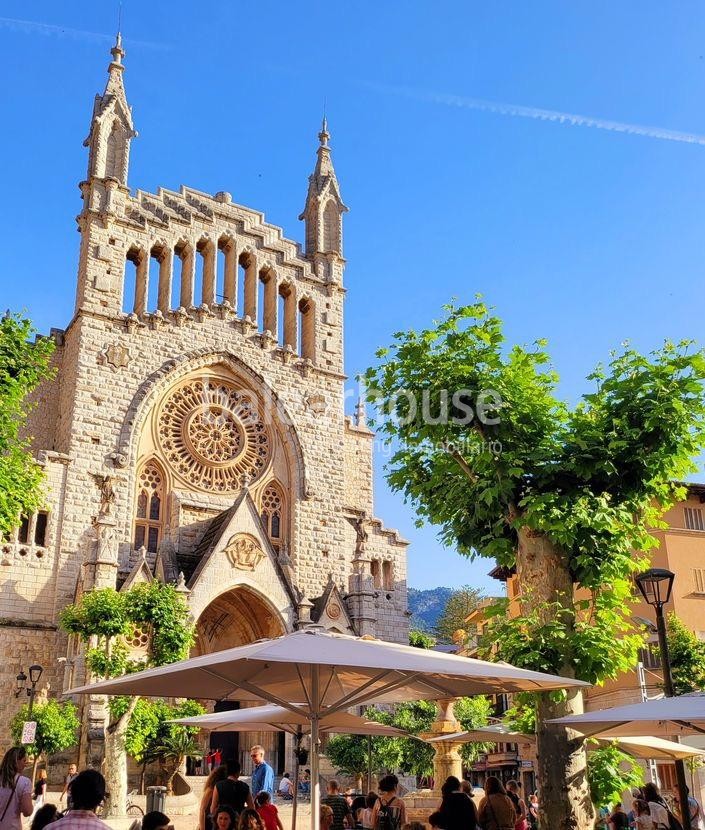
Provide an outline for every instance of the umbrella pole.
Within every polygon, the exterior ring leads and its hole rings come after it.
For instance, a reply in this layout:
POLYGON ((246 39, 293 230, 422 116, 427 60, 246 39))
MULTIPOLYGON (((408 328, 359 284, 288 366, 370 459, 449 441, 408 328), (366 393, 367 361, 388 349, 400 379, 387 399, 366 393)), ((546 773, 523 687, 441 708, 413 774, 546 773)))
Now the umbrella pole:
POLYGON ((299 773, 299 753, 301 746, 301 741, 302 733, 300 727, 294 736, 295 750, 294 755, 295 759, 294 776, 294 786, 292 808, 292 817, 291 830, 296 830, 297 809, 298 801, 299 773))
POLYGON ((373 773, 372 766, 372 736, 368 734, 367 745, 367 757, 368 765, 367 788, 367 793, 370 793, 372 790, 372 777, 373 773))
POLYGON ((311 719, 311 795, 310 799, 311 817, 310 830, 320 830, 320 795, 319 772, 319 726, 321 702, 320 697, 320 681, 319 666, 315 664, 312 666, 311 689, 312 710, 311 719))

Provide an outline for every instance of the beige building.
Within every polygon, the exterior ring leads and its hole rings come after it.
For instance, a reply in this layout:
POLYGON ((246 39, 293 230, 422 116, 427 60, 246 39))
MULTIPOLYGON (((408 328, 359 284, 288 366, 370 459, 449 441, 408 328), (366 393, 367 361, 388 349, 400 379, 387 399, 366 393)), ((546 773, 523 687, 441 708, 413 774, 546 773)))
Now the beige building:
MULTIPOLYGON (((123 50, 118 36, 104 94, 96 96, 86 144, 89 158, 78 223, 81 238, 75 313, 65 330, 54 329, 56 380, 41 387, 30 427, 34 448, 47 476, 46 509, 24 520, 12 538, 0 544, 0 693, 6 702, 0 725, 0 747, 8 743, 8 722, 18 704, 11 694, 19 671, 38 661, 53 695, 83 679, 80 649, 56 628, 62 607, 93 586, 129 586, 136 581, 157 579, 178 584, 188 601, 198 632, 194 652, 200 654, 287 632, 313 621, 333 630, 407 640, 406 542, 373 515, 372 437, 360 403, 353 419, 344 415, 343 330, 345 289, 342 239, 344 206, 332 162, 325 119, 304 205, 305 248, 290 240, 259 211, 236 204, 227 191, 211 196, 188 187, 151 193, 128 189, 129 152, 135 130, 123 83, 123 50)), ((101 710, 93 705, 87 714, 81 749, 83 759, 100 751, 101 710)), ((281 740, 266 738, 276 768, 284 763, 281 740)))
MULTIPOLYGON (((671 599, 664 609, 666 616, 674 611, 682 622, 701 639, 705 639, 705 484, 688 484, 686 498, 664 514, 665 529, 651 531, 659 544, 651 553, 651 567, 670 569, 675 575, 671 599)), ((641 600, 632 605, 632 617, 647 629, 648 638, 633 671, 623 673, 615 679, 589 689, 585 695, 585 709, 591 711, 636 702, 662 694, 663 683, 654 609, 641 600)), ((528 779, 533 768, 533 750, 531 745, 500 745, 481 762, 488 766, 500 764, 508 778, 521 774, 528 779)), ((505 583, 510 604, 517 600, 519 588, 514 570, 498 567, 491 571, 492 576, 505 583)), ((674 764, 658 762, 656 769, 663 791, 673 792, 676 786, 674 764)), ((699 771, 693 781, 695 794, 700 798, 705 784, 705 775, 699 771)), ((468 620, 481 628, 487 623, 481 608, 468 620)), ((702 745, 697 737, 684 742, 702 745)))

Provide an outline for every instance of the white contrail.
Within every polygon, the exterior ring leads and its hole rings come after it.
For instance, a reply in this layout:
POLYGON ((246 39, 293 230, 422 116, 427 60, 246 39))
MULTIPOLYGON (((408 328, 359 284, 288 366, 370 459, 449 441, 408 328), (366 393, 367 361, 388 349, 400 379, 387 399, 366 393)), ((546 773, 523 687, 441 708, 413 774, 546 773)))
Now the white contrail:
POLYGON ((479 110, 504 115, 554 122, 571 126, 588 127, 664 140, 674 141, 701 145, 705 145, 705 135, 677 131, 658 127, 627 123, 577 114, 466 97, 452 94, 429 92, 408 87, 373 84, 365 84, 381 92, 399 95, 422 101, 467 109, 479 110))
MULTIPOLYGON (((25 34, 37 34, 62 38, 68 37, 72 39, 96 42, 114 42, 115 36, 75 29, 69 27, 41 22, 4 17, 0 17, 0 27, 25 34)), ((165 44, 126 38, 126 42, 132 45, 158 50, 171 48, 165 44)))

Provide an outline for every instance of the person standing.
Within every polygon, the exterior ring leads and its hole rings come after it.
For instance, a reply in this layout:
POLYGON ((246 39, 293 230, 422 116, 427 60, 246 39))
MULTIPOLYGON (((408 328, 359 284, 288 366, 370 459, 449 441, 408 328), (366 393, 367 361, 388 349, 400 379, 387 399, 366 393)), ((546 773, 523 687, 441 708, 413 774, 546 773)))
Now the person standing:
POLYGON ((527 810, 526 804, 520 795, 520 788, 519 783, 515 780, 509 780, 506 784, 506 791, 514 806, 516 814, 515 830, 528 830, 527 810))
POLYGON ((60 819, 52 824, 52 830, 109 830, 108 826, 96 815, 97 808, 104 801, 106 792, 105 778, 95 769, 86 769, 75 776, 71 783, 72 808, 60 819))
POLYGON ((612 830, 628 830, 629 824, 628 818, 622 807, 621 803, 617 802, 614 806, 612 811, 608 819, 608 827, 612 830))
POLYGON ((479 807, 478 819, 483 830, 514 830, 516 819, 516 814, 513 803, 508 796, 504 787, 500 780, 494 776, 488 776, 484 784, 485 796, 482 800, 479 807))
POLYGON ((0 830, 21 830, 22 825, 21 816, 29 817, 33 811, 31 780, 22 774, 27 762, 26 748, 24 746, 10 748, 5 754, 0 765, 0 830))
POLYGON ((212 830, 211 808, 211 804, 216 783, 227 779, 227 768, 223 765, 210 772, 205 783, 200 803, 198 830, 212 830))
POLYGON ((470 796, 460 790, 460 780, 454 776, 449 776, 441 788, 442 800, 439 810, 433 813, 428 820, 432 827, 444 828, 442 830, 477 830, 477 814, 475 806, 470 796))
POLYGON ((261 791, 255 799, 255 807, 264 824, 265 830, 284 830, 283 825, 279 816, 277 807, 272 802, 271 796, 266 791, 261 791))
POLYGON ((327 785, 327 795, 321 799, 321 803, 329 806, 333 812, 333 819, 332 830, 343 830, 348 824, 348 820, 350 816, 350 807, 346 798, 339 791, 339 785, 336 780, 330 779, 327 785))
POLYGON ((692 830, 702 830, 703 825, 702 822, 702 811, 701 806, 695 797, 690 794, 689 788, 687 788, 687 797, 691 820, 691 826, 692 830))
POLYGON ((252 793, 255 798, 261 791, 268 792, 273 798, 274 792, 274 773, 272 768, 264 759, 264 748, 260 745, 254 745, 249 752, 254 766, 251 778, 252 789, 252 793))
POLYGON ((216 814, 218 807, 226 805, 232 807, 239 815, 246 809, 254 810, 254 802, 248 785, 239 779, 241 768, 240 762, 234 759, 228 759, 225 764, 227 771, 227 778, 215 784, 211 802, 210 812, 212 816, 216 814))
POLYGON ((397 793, 399 782, 396 775, 391 774, 383 777, 378 783, 379 797, 374 805, 371 818, 373 830, 399 830, 406 822, 406 808, 402 799, 398 798, 397 793))
POLYGON ((67 774, 64 781, 64 787, 60 796, 60 804, 63 803, 64 796, 66 796, 67 802, 67 810, 72 810, 71 784, 77 776, 77 767, 75 763, 69 765, 67 774))
POLYGON ((670 822, 668 806, 659 792, 657 787, 653 783, 649 782, 644 785, 643 790, 644 800, 648 803, 651 817, 658 830, 669 830, 670 826, 670 822))
POLYGON ((35 811, 41 808, 44 804, 47 787, 47 773, 46 769, 41 769, 38 774, 37 780, 35 781, 33 793, 34 807, 35 811))

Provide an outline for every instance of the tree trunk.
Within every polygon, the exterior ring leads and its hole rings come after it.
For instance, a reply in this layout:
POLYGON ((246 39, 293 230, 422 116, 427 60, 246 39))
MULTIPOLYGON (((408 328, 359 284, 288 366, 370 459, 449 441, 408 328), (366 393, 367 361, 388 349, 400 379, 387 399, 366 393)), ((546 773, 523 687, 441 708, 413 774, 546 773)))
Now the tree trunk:
POLYGON ((106 781, 106 788, 110 796, 107 803, 106 818, 117 818, 126 816, 127 789, 127 756, 125 750, 125 737, 131 716, 139 698, 135 696, 131 701, 127 711, 114 723, 110 724, 105 730, 104 747, 104 774, 106 781))
MULTIPOLYGON (((537 710, 537 748, 538 768, 537 772, 542 830, 592 830, 595 818, 589 791, 584 740, 573 731, 545 724, 546 720, 583 712, 582 691, 568 689, 566 698, 557 702, 547 693, 540 694, 537 710)), ((517 555, 517 570, 520 608, 524 615, 538 608, 540 618, 553 618, 566 609, 566 625, 570 633, 573 627, 574 589, 565 552, 543 534, 521 527, 517 555)), ((574 677, 573 668, 567 663, 559 670, 563 676, 574 677)))

